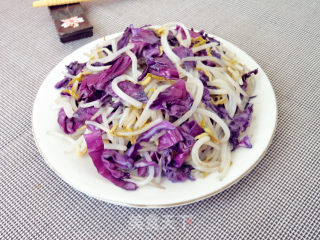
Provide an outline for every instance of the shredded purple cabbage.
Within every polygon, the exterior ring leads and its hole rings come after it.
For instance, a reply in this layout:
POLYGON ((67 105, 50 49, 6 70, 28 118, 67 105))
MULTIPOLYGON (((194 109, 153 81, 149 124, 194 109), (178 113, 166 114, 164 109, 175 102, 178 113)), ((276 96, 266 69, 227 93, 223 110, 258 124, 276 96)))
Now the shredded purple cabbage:
POLYGON ((183 137, 178 129, 176 128, 177 129, 169 130, 164 134, 164 135, 159 138, 159 142, 158 149, 160 151, 171 147, 177 143, 181 141, 183 141, 183 137))
POLYGON ((246 135, 246 136, 242 138, 242 139, 239 143, 237 147, 239 147, 252 148, 252 145, 248 135, 246 135))
POLYGON ((173 153, 171 149, 166 149, 168 150, 164 150, 161 154, 161 158, 160 160, 162 164, 162 174, 168 178, 171 182, 182 182, 188 180, 194 180, 194 179, 191 174, 192 166, 188 165, 189 164, 184 164, 178 167, 174 167, 173 153))
POLYGON ((118 87, 128 95, 133 98, 141 102, 145 102, 144 103, 148 101, 148 98, 143 89, 141 85, 135 84, 129 81, 121 81, 123 82, 119 82, 118 87))
MULTIPOLYGON (((181 46, 174 48, 173 51, 175 54, 181 58, 189 57, 193 57, 194 55, 191 49, 183 46, 181 46)), ((196 64, 194 61, 186 61, 185 60, 184 65, 187 71, 194 68, 196 64)))
POLYGON ((252 74, 257 75, 258 73, 258 69, 254 69, 256 70, 253 70, 249 72, 242 75, 242 77, 243 85, 241 86, 243 90, 246 90, 247 86, 247 80, 252 74))
MULTIPOLYGON (((86 65, 86 63, 80 63, 77 61, 73 61, 75 62, 71 62, 69 65, 65 66, 68 73, 71 75, 75 76, 79 74, 86 65)), ((56 82, 55 88, 60 89, 58 88, 66 87, 67 85, 71 80, 71 78, 65 76, 62 80, 57 83, 56 82)))
POLYGON ((168 79, 177 79, 179 78, 179 74, 175 66, 164 53, 161 56, 146 58, 146 63, 148 68, 148 72, 154 75, 168 79))
MULTIPOLYGON (((232 145, 233 146, 233 150, 239 147, 240 141, 239 142, 240 133, 245 132, 248 127, 249 127, 251 118, 252 116, 253 109, 253 105, 249 103, 246 107, 243 112, 239 113, 236 113, 229 125, 230 133, 230 137, 229 141, 232 145)), ((251 147, 251 143, 247 144, 249 139, 248 138, 243 142, 242 142, 240 146, 244 146, 251 147)))
POLYGON ((87 149, 90 156, 99 174, 106 178, 116 185, 127 190, 136 190, 138 186, 134 183, 123 180, 129 178, 129 174, 125 172, 119 170, 118 166, 116 164, 122 161, 121 157, 110 150, 104 150, 104 146, 101 134, 98 130, 94 132, 89 134, 85 134, 84 137, 87 145, 87 149))
MULTIPOLYGON (((187 160, 190 156, 192 148, 196 141, 195 137, 205 132, 195 120, 189 120, 177 127, 171 123, 180 118, 192 108, 193 100, 186 88, 186 78, 182 75, 180 76, 176 66, 162 50, 160 38, 153 30, 145 27, 137 28, 130 24, 116 44, 118 50, 129 45, 134 45, 130 51, 137 57, 140 74, 137 84, 127 80, 118 83, 119 88, 129 96, 142 103, 147 103, 149 99, 144 89, 142 81, 147 75, 159 80, 169 80, 172 85, 160 93, 150 106, 150 110, 159 110, 164 114, 169 114, 169 121, 164 120, 138 136, 132 141, 127 144, 127 150, 123 152, 105 148, 102 136, 104 132, 88 122, 86 126, 90 133, 83 135, 87 145, 88 152, 99 174, 111 181, 115 185, 126 190, 137 190, 137 185, 130 181, 130 173, 134 171, 141 177, 147 177, 150 166, 155 168, 154 178, 160 174, 172 182, 182 182, 195 179, 191 174, 193 167, 189 165, 187 160), (147 161, 141 151, 145 143, 152 142, 157 151, 148 151, 152 161, 147 161)), ((112 117, 116 110, 122 114, 126 106, 126 102, 114 101, 120 97, 112 90, 112 80, 124 74, 131 68, 132 62, 130 57, 125 53, 106 63, 97 61, 92 66, 109 66, 109 68, 102 71, 84 76, 78 84, 79 99, 76 100, 77 111, 69 118, 62 107, 58 114, 58 123, 61 129, 67 134, 72 134, 85 125, 99 109, 94 107, 83 108, 79 106, 80 101, 86 103, 98 100, 102 106, 114 108, 107 118, 112 117)), ((227 123, 230 130, 229 142, 234 150, 240 147, 251 148, 252 146, 248 135, 245 135, 245 130, 249 127, 252 116, 253 108, 250 97, 244 111, 237 110, 233 118, 229 116, 224 104, 213 103, 209 90, 216 88, 209 84, 209 79, 205 72, 199 70, 199 77, 204 87, 203 95, 201 100, 203 107, 214 112, 227 123)), ((179 33, 182 39, 186 39, 186 32, 178 25, 175 30, 169 31, 168 42, 175 54, 180 58, 211 55, 204 49, 193 54, 192 48, 197 42, 202 44, 215 42, 220 45, 219 41, 202 31, 188 30, 192 40, 192 45, 188 48, 179 44, 180 38, 174 34, 179 33)), ((69 84, 72 79, 67 75, 54 86, 70 90, 60 92, 65 97, 71 97, 72 84, 69 84)), ((66 66, 68 74, 75 76, 84 71, 86 64, 75 61, 66 66)), ((247 79, 258 73, 258 68, 242 75, 243 84, 241 86, 242 90, 247 90, 247 79)), ((182 65, 190 74, 196 66, 196 61, 184 61, 182 65)), ((212 48, 209 53, 216 58, 223 60, 218 48, 212 48)), ((215 67, 216 63, 212 61, 202 61, 206 66, 215 67)), ((92 121, 102 124, 102 114, 92 121)), ((113 52, 112 45, 104 46, 113 52)), ((114 122, 109 125, 110 130, 113 126, 114 122)))
POLYGON ((165 111, 171 116, 179 118, 191 108, 193 101, 193 100, 188 92, 187 92, 184 80, 181 79, 177 81, 172 85, 158 95, 154 102, 150 105, 150 109, 155 110, 163 110, 165 111))
MULTIPOLYGON (((58 116, 58 123, 63 131, 67 134, 71 134, 73 133, 79 128, 83 126, 86 120, 90 120, 94 114, 98 111, 98 109, 93 107, 88 107, 90 108, 79 108, 73 115, 73 117, 69 118, 67 116, 63 108, 60 109, 58 116)), ((95 120, 98 122, 101 123, 101 116, 95 120)))

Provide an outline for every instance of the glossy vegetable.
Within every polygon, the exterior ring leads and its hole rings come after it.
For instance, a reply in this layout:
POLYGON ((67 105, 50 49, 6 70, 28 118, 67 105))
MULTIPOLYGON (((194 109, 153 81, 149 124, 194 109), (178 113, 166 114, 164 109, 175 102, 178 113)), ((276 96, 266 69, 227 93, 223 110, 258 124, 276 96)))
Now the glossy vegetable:
POLYGON ((161 185, 162 176, 173 182, 181 182, 203 176, 211 172, 220 172, 224 176, 231 164, 231 151, 239 147, 251 148, 252 144, 246 131, 251 122, 253 109, 250 93, 252 89, 253 75, 258 74, 258 70, 249 71, 244 65, 217 40, 203 31, 198 32, 187 28, 181 23, 167 23, 161 27, 147 26, 136 28, 132 25, 126 28, 122 36, 103 40, 89 53, 89 60, 85 63, 73 62, 66 66, 65 77, 54 86, 61 90, 58 102, 61 108, 58 114, 58 124, 77 146, 78 155, 83 156, 87 151, 98 173, 117 186, 127 190, 134 190, 145 185, 161 185))

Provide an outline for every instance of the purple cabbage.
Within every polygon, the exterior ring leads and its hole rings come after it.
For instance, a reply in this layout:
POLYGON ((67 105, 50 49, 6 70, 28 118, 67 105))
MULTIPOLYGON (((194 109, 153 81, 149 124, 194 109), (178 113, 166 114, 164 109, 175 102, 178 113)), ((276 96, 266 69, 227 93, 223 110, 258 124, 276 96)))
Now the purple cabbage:
POLYGON ((191 38, 196 38, 200 36, 202 36, 197 32, 195 32, 193 28, 190 30, 189 31, 191 38))
MULTIPOLYGON (((98 109, 93 107, 88 107, 90 108, 80 108, 75 112, 71 118, 68 118, 63 108, 60 109, 58 116, 58 123, 63 131, 67 134, 71 134, 73 133, 79 128, 84 125, 84 124, 86 120, 90 120, 94 114, 98 111, 98 109)), ((101 123, 101 117, 96 120, 101 123)))
POLYGON ((170 147, 171 147, 177 143, 184 140, 184 139, 179 130, 177 129, 172 129, 174 130, 169 130, 163 135, 159 138, 158 152, 159 151, 169 148, 170 147))
POLYGON ((186 133, 182 132, 183 138, 184 136, 184 141, 178 143, 173 149, 174 151, 175 149, 176 154, 174 157, 173 164, 172 164, 173 166, 178 168, 182 166, 186 159, 190 154, 193 144, 194 146, 195 141, 194 137, 186 133))
POLYGON ((58 88, 66 87, 68 83, 73 79, 70 78, 65 76, 63 79, 55 84, 55 88, 60 89, 58 88))
POLYGON ((158 124, 153 127, 139 136, 135 144, 133 145, 127 150, 126 155, 126 156, 134 159, 136 158, 138 154, 138 150, 141 149, 141 148, 140 142, 148 142, 152 136, 153 136, 161 132, 162 131, 164 131, 173 130, 177 128, 171 123, 167 121, 163 120, 158 124))
MULTIPOLYGON (((131 60, 129 56, 125 55, 121 55, 120 57, 115 60, 110 68, 105 70, 101 73, 88 75, 81 84, 80 89, 81 97, 80 99, 86 102, 101 98, 101 93, 98 91, 105 91, 109 95, 104 94, 104 100, 107 100, 108 95, 113 96, 115 95, 111 89, 109 82, 118 76, 122 75, 128 68, 131 64, 131 60)), ((144 54, 146 59, 150 59, 150 61, 159 54, 158 46, 159 42, 159 38, 152 30, 140 28, 134 28, 131 24, 130 27, 126 29, 123 35, 117 44, 118 49, 120 49, 127 45, 130 42, 134 44, 134 49, 132 50, 137 56, 139 58, 142 52, 144 54)), ((132 93, 134 98, 142 99, 142 101, 147 101, 146 95, 141 91, 139 91, 138 87, 132 85, 128 86, 123 85, 120 84, 120 89, 122 87, 127 89, 129 93, 132 93)), ((168 68, 169 69, 163 69, 162 74, 175 77, 174 76, 178 75, 177 70, 175 74, 172 69, 168 68)), ((156 67, 157 63, 155 62, 160 62, 157 64, 163 64, 164 67, 169 66, 167 62, 164 61, 162 62, 158 59, 152 62, 156 67)), ((146 69, 143 74, 146 75, 149 69, 146 69)), ((142 76, 138 79, 141 79, 145 76, 142 76)))
MULTIPOLYGON (((207 87, 207 83, 209 80, 208 76, 203 72, 205 71, 200 71, 200 78, 199 78, 205 87, 207 87)), ((206 96, 209 92, 208 90, 206 93, 206 96)))
POLYGON ((142 42, 146 44, 152 44, 159 43, 160 41, 159 37, 155 34, 153 30, 149 29, 137 28, 132 28, 132 33, 131 42, 133 43, 142 42))
POLYGON ((150 109, 155 110, 164 110, 171 116, 179 118, 191 108, 193 101, 193 100, 190 95, 186 90, 185 81, 181 79, 179 79, 179 80, 158 95, 158 96, 153 102, 150 106, 150 109))
POLYGON ((130 25, 130 26, 126 28, 122 36, 118 42, 117 44, 117 48, 118 50, 126 46, 129 42, 132 32, 132 25, 130 25))
POLYGON ((252 148, 252 145, 248 135, 246 135, 239 143, 237 147, 239 147, 252 148))
MULTIPOLYGON (((68 73, 74 76, 78 75, 86 65, 86 63, 80 63, 77 61, 73 61, 75 62, 72 62, 68 65, 66 67, 68 73)), ((57 83, 56 82, 55 88, 60 89, 58 88, 66 87, 67 85, 71 80, 71 78, 65 76, 62 80, 57 83)))
MULTIPOLYGON (((196 38, 200 36, 201 36, 201 34, 197 32, 196 32, 192 29, 190 30, 189 31, 190 37, 192 38, 196 38)), ((181 35, 183 40, 186 39, 186 35, 184 29, 179 26, 177 26, 176 29, 178 31, 180 31, 181 35)))
POLYGON ((182 131, 186 133, 187 134, 192 135, 190 136, 195 137, 200 134, 203 133, 203 129, 198 125, 196 121, 193 120, 193 121, 186 122, 179 127, 181 130, 182 131))
MULTIPOLYGON (((191 37, 192 38, 196 38, 200 36, 205 40, 207 40, 207 44, 209 42, 217 42, 219 46, 220 45, 220 41, 217 40, 213 37, 211 37, 206 33, 202 30, 199 32, 197 32, 192 29, 188 31, 190 32, 189 33, 191 37)), ((186 36, 184 30, 179 26, 177 26, 176 29, 177 30, 181 32, 182 39, 186 39, 186 36)))
POLYGON ((179 78, 179 74, 175 66, 166 55, 167 54, 162 54, 161 56, 155 57, 146 58, 146 62, 148 69, 149 73, 150 73, 157 76, 166 78, 167 79, 177 79, 179 78))
POLYGON ((120 179, 129 178, 130 176, 131 175, 127 172, 123 171, 119 169, 118 168, 115 163, 112 162, 112 159, 105 159, 102 154, 102 157, 103 167, 109 171, 113 178, 120 179))
POLYGON ((78 75, 86 65, 86 63, 80 63, 76 61, 73 61, 75 62, 71 62, 68 66, 67 64, 66 68, 69 74, 73 75, 74 76, 78 75))
POLYGON ((106 149, 105 149, 103 153, 102 157, 105 161, 108 160, 113 162, 118 168, 122 169, 129 170, 133 169, 134 164, 133 159, 126 157, 123 155, 114 150, 106 149))
POLYGON ((142 75, 138 79, 139 81, 143 79, 148 72, 155 75, 169 79, 175 79, 179 78, 179 74, 175 66, 164 53, 162 56, 159 56, 159 50, 160 38, 150 29, 138 28, 134 28, 131 24, 130 27, 126 29, 122 37, 118 42, 118 49, 119 49, 125 46, 129 43, 133 43, 134 47, 132 50, 136 55, 139 60, 142 55, 144 58, 146 63, 146 67, 142 75))
MULTIPOLYGON (((222 105, 215 106, 211 101, 212 97, 211 97, 209 92, 208 87, 204 86, 204 91, 202 99, 202 101, 206 106, 207 107, 217 114, 220 117, 224 119, 228 119, 230 120, 232 119, 226 110, 222 105)), ((201 81, 201 76, 200 79, 201 81)))
POLYGON ((159 43, 160 40, 158 36, 150 29, 138 28, 134 28, 131 24, 124 32, 124 33, 121 38, 118 42, 117 44, 117 48, 120 49, 124 47, 130 43, 130 42, 135 44, 135 48, 139 48, 141 49, 145 46, 149 44, 152 44, 159 43))
POLYGON ((149 166, 153 166, 155 171, 154 173, 154 177, 156 177, 159 175, 160 169, 158 164, 160 160, 158 157, 158 155, 156 152, 152 152, 151 151, 150 156, 152 160, 151 162, 147 161, 145 157, 138 160, 134 162, 134 168, 137 169, 138 176, 143 177, 145 177, 149 170, 149 166))
POLYGON ((116 185, 126 190, 136 190, 138 186, 134 183, 125 181, 124 178, 129 178, 129 174, 125 172, 118 170, 118 166, 122 160, 117 155, 109 152, 113 150, 104 150, 104 145, 101 134, 98 130, 94 132, 89 134, 85 134, 84 137, 87 145, 87 149, 90 156, 99 174, 106 178, 116 185))
POLYGON ((189 155, 190 155, 191 149, 195 142, 195 141, 194 137, 204 132, 202 128, 194 121, 189 121, 191 122, 186 122, 182 125, 179 128, 180 131, 183 137, 183 141, 179 142, 174 148, 174 150, 177 154, 175 155, 174 160, 173 166, 176 167, 181 167, 184 162, 189 155))
POLYGON ((142 81, 145 76, 146 78, 147 72, 148 74, 149 67, 147 66, 143 71, 141 75, 139 76, 137 80, 140 81, 142 81))
MULTIPOLYGON (((249 103, 248 103, 246 107, 243 112, 240 113, 236 113, 229 125, 230 133, 230 137, 229 141, 232 145, 233 146, 233 150, 237 148, 240 144, 239 139, 240 133, 246 131, 247 127, 250 125, 250 121, 252 116, 253 109, 253 105, 249 103)), ((248 138, 246 138, 241 144, 241 146, 247 145, 249 146, 252 144, 248 144, 248 138)))
POLYGON ((178 25, 176 27, 176 31, 179 32, 180 32, 182 40, 186 39, 186 35, 184 29, 178 25))
MULTIPOLYGON (((153 59, 159 56, 160 52, 159 49, 159 45, 157 44, 149 44, 143 49, 142 54, 144 58, 142 58, 142 61, 146 62, 147 59, 153 59)), ((140 81, 146 76, 149 71, 149 66, 153 64, 155 62, 150 62, 152 60, 149 60, 149 64, 148 66, 146 63, 146 66, 143 71, 141 75, 138 77, 138 81, 140 81)))
POLYGON ((87 102, 89 102, 97 99, 101 102, 102 106, 106 106, 107 104, 111 103, 112 107, 115 108, 116 108, 122 105, 121 101, 116 103, 112 101, 112 98, 118 98, 118 95, 113 92, 111 84, 112 82, 111 80, 110 82, 106 84, 105 91, 95 91, 93 95, 92 94, 90 98, 87 98, 87 102), (99 95, 101 95, 97 93, 101 93, 102 94, 100 98, 99 95), (88 101, 89 100, 91 101, 88 101))
POLYGON ((190 165, 185 164, 178 168, 167 166, 164 171, 164 172, 168 179, 172 182, 183 182, 189 179, 190 180, 195 180, 193 176, 192 178, 191 171, 194 168, 190 165))
POLYGON ((247 86, 247 80, 252 74, 257 75, 258 73, 258 69, 254 69, 256 70, 253 70, 249 72, 242 75, 242 79, 243 83, 241 87, 243 90, 246 90, 247 86))
POLYGON ((172 167, 179 168, 183 165, 185 160, 189 156, 192 147, 195 142, 194 137, 204 132, 201 127, 194 121, 186 122, 181 126, 177 128, 171 123, 166 121, 161 122, 143 134, 137 139, 137 143, 130 148, 127 152, 128 157, 135 158, 138 154, 138 150, 142 148, 139 143, 143 141, 149 141, 151 137, 163 131, 167 131, 159 139, 158 151, 164 151, 168 150, 176 152, 172 160, 170 166, 172 167))
POLYGON ((145 59, 149 59, 159 56, 160 52, 159 49, 159 45, 157 44, 151 44, 153 45, 149 45, 146 47, 145 48, 143 52, 143 56, 145 59))
POLYGON ((220 41, 216 40, 214 37, 210 37, 207 33, 205 33, 202 29, 199 33, 203 39, 207 39, 207 43, 210 42, 214 42, 218 43, 218 46, 221 44, 220 41))
POLYGON ((136 142, 137 143, 139 143, 145 141, 145 142, 149 141, 151 137, 161 132, 162 131, 164 131, 173 130, 177 128, 171 123, 167 121, 164 120, 162 121, 147 131, 140 135, 136 142))
POLYGON ((180 167, 176 167, 172 166, 173 161, 172 150, 168 149, 163 151, 162 152, 160 160, 162 164, 162 174, 168 178, 171 182, 181 182, 185 181, 189 179, 194 181, 194 179, 191 174, 192 166, 185 164, 181 165, 180 167))
POLYGON ((134 28, 131 24, 125 31, 121 39, 120 39, 117 44, 119 50, 130 43, 134 44, 134 48, 130 50, 134 52, 138 59, 141 57, 143 52, 145 48, 151 45, 156 45, 158 46, 160 42, 160 38, 150 29, 144 29, 144 27, 138 28, 134 28))
MULTIPOLYGON (((118 95, 113 91, 112 86, 112 81, 109 81, 106 85, 104 89, 106 96, 110 96, 113 97, 118 98, 118 95)), ((100 99, 101 102, 104 100, 100 99)), ((118 85, 119 87, 119 84, 118 85)))
POLYGON ((211 53, 213 56, 219 59, 221 59, 221 54, 214 50, 212 50, 211 53))
POLYGON ((123 74, 124 74, 131 65, 131 58, 127 55, 121 55, 110 68, 105 70, 100 77, 98 82, 96 86, 96 89, 100 90, 104 90, 106 83, 123 74))
POLYGON ((173 130, 169 130, 162 136, 159 139, 158 151, 168 149, 172 150, 172 158, 170 166, 176 168, 180 168, 184 163, 186 159, 190 154, 192 146, 194 145, 195 141, 194 137, 202 133, 203 133, 203 129, 194 121, 190 121, 185 123, 181 126, 173 130))
POLYGON ((138 176, 143 177, 145 177, 147 175, 148 171, 148 167, 138 167, 137 170, 138 176))
POLYGON ((103 91, 104 90, 108 90, 108 88, 110 88, 109 82, 115 78, 125 73, 128 68, 131 64, 131 60, 129 56, 125 55, 123 55, 118 58, 110 68, 105 70, 101 73, 95 74, 91 74, 85 77, 80 87, 80 92, 81 100, 85 100, 92 99, 97 92, 97 90, 103 91))
POLYGON ((142 102, 146 103, 148 100, 148 98, 143 89, 141 85, 132 83, 131 81, 122 81, 121 83, 120 81, 118 85, 121 90, 131 97, 141 102, 142 102))
POLYGON ((135 162, 134 165, 135 168, 147 167, 151 166, 158 167, 157 163, 153 161, 149 162, 144 158, 142 159, 141 159, 135 162))
MULTIPOLYGON (((173 51, 178 57, 182 58, 189 57, 193 57, 194 55, 191 49, 187 48, 183 46, 180 46, 175 48, 174 47, 173 51)), ((185 60, 184 65, 187 71, 194 68, 196 64, 194 61, 186 61, 185 60)))
POLYGON ((178 41, 176 37, 174 35, 172 31, 169 31, 168 35, 167 39, 168 37, 168 41, 171 46, 176 46, 178 45, 178 41))

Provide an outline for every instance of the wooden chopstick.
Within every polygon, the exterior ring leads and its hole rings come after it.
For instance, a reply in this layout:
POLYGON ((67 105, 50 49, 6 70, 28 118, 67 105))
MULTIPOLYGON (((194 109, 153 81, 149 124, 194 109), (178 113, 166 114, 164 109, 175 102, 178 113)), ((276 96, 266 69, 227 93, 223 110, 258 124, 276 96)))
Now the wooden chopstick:
POLYGON ((38 1, 34 1, 33 3, 33 7, 43 7, 52 6, 68 4, 83 2, 90 1, 92 0, 40 0, 38 1))

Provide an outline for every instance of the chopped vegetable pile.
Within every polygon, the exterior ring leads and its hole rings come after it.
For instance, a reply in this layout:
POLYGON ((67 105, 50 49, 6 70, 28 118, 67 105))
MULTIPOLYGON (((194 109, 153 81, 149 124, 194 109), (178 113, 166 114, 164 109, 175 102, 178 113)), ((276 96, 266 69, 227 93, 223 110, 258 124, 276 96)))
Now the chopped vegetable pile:
POLYGON ((117 186, 127 190, 136 190, 139 186, 150 185, 161 187, 163 176, 172 182, 181 182, 207 176, 208 173, 216 172, 221 178, 225 176, 232 163, 231 152, 239 147, 252 148, 251 142, 246 132, 252 116, 253 105, 250 101, 255 76, 258 72, 257 68, 250 71, 237 58, 234 54, 224 47, 220 42, 203 31, 197 32, 192 29, 187 29, 182 23, 168 23, 160 27, 148 26, 135 28, 131 25, 125 30, 122 36, 103 40, 88 55, 89 59, 86 63, 72 62, 66 68, 65 77, 54 86, 62 91, 57 103, 61 106, 58 116, 58 123, 63 131, 76 143, 78 155, 82 156, 88 153, 99 173, 117 186))

